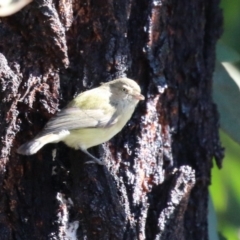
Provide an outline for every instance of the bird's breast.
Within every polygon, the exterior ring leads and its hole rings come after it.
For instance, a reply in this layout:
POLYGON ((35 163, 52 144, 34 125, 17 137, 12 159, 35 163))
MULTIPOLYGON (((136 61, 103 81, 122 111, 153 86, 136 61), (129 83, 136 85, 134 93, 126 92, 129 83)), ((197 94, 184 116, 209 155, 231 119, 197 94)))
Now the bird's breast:
POLYGON ((119 132, 120 132, 132 115, 134 108, 132 109, 128 109, 128 111, 123 111, 121 115, 119 115, 116 122, 111 126, 107 127, 91 128, 87 128, 71 130, 69 135, 64 138, 63 141, 65 144, 73 148, 78 149, 80 148, 85 149, 101 144, 109 140, 119 132))

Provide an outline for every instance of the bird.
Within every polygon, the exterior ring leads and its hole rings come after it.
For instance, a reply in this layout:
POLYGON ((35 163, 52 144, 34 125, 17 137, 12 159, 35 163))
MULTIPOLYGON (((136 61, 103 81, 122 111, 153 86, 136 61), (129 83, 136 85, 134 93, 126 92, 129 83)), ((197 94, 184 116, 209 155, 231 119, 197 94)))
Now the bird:
POLYGON ((103 83, 98 87, 86 91, 81 93, 75 98, 64 108, 49 120, 41 132, 35 136, 32 140, 22 145, 17 149, 17 153, 24 155, 32 155, 39 151, 43 146, 49 143, 57 143, 61 141, 71 148, 79 149, 90 157, 94 161, 89 161, 89 163, 96 163, 104 166, 104 162, 100 160, 88 152, 87 149, 108 141, 119 132, 121 131, 131 117, 139 101, 146 99, 141 93, 140 87, 134 80, 124 77, 103 83))
POLYGON ((19 11, 33 0, 0 0, 0 17, 5 17, 13 14, 19 11))

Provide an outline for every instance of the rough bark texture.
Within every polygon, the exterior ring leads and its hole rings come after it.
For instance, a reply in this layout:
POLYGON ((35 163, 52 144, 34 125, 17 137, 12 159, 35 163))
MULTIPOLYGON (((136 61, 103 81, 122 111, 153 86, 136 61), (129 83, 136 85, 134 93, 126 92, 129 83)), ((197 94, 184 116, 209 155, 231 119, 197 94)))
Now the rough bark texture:
POLYGON ((13 16, 0 19, 0 142, 0 235, 2 240, 13 239, 141 239, 188 239, 208 239, 207 217, 208 188, 213 157, 220 167, 223 154, 218 135, 218 116, 216 108, 212 101, 212 76, 215 58, 215 44, 221 33, 222 18, 218 0, 176 1, 122 0, 106 1, 102 0, 50 1, 39 0, 32 3, 13 16), (81 91, 88 89, 120 76, 128 76, 139 83, 146 98, 145 102, 139 104, 132 118, 123 130, 109 142, 91 150, 94 155, 105 158, 108 166, 85 165, 86 156, 81 152, 70 149, 63 144, 47 145, 35 155, 28 157, 18 155, 15 151, 17 147, 37 134, 52 115, 81 91))

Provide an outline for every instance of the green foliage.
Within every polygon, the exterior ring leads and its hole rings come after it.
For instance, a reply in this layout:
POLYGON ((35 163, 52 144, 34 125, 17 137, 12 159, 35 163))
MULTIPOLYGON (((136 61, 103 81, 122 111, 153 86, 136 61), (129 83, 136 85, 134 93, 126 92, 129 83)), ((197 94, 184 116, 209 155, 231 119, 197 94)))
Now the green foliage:
POLYGON ((237 81, 240 81, 240 73, 236 67, 232 64, 228 63, 219 64, 221 63, 217 62, 214 76, 213 87, 213 94, 214 100, 218 106, 218 110, 220 113, 220 120, 221 128, 226 132, 236 141, 240 144, 240 109, 239 105, 240 101, 240 93, 239 89, 240 83, 237 81), (236 74, 236 81, 230 76, 236 74), (228 70, 224 67, 225 65, 228 70))
MULTIPOLYGON (((223 167, 220 171, 215 164, 212 173, 212 184, 210 187, 210 191, 214 205, 217 214, 218 222, 218 230, 226 239, 233 240, 239 240, 240 214, 240 196, 239 177, 240 161, 239 163, 240 149, 239 144, 235 142, 225 133, 222 130, 220 133, 222 143, 226 149, 225 154, 225 158, 223 163, 223 167)), ((211 210, 209 215, 212 215, 211 210)))
POLYGON ((223 10, 224 20, 224 32, 221 40, 226 44, 237 51, 239 54, 240 52, 240 5, 240 1, 238 0, 222 0, 221 2, 221 6, 223 10))
MULTIPOLYGON (((212 183, 210 190, 217 217, 218 225, 219 239, 240 240, 240 180, 239 176, 240 166, 240 10, 240 0, 222 0, 221 5, 223 9, 224 19, 224 32, 222 37, 217 46, 217 60, 213 85, 213 98, 217 105, 220 115, 220 123, 222 131, 220 133, 222 143, 226 150, 222 170, 219 170, 215 165, 212 171, 212 183)), ((209 234, 210 240, 216 239, 214 223, 209 224, 209 234)), ((214 212, 210 204, 209 207, 209 222, 214 222, 214 212)))

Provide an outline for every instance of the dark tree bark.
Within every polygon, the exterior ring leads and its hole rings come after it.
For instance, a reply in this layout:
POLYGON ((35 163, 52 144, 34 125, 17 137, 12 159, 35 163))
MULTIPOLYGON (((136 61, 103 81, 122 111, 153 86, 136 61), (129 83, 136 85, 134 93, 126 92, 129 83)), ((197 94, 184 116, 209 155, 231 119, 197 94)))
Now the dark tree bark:
POLYGON ((213 157, 220 167, 223 154, 218 135, 218 116, 216 107, 212 100, 212 76, 214 68, 216 42, 221 33, 222 17, 218 0, 176 1, 167 0, 163 1, 134 0, 94 1, 52 1, 36 0, 15 15, 0 20, 0 126, 1 143, 0 148, 0 239, 143 239, 204 239, 208 239, 207 214, 208 190, 213 157), (132 118, 120 133, 109 142, 89 150, 94 154, 105 159, 107 166, 91 165, 83 164, 88 159, 84 153, 68 148, 63 143, 47 145, 35 155, 28 157, 16 154, 16 148, 37 134, 56 111, 61 108, 78 93, 120 76, 128 76, 139 83, 146 98, 145 102, 139 104, 132 118))

